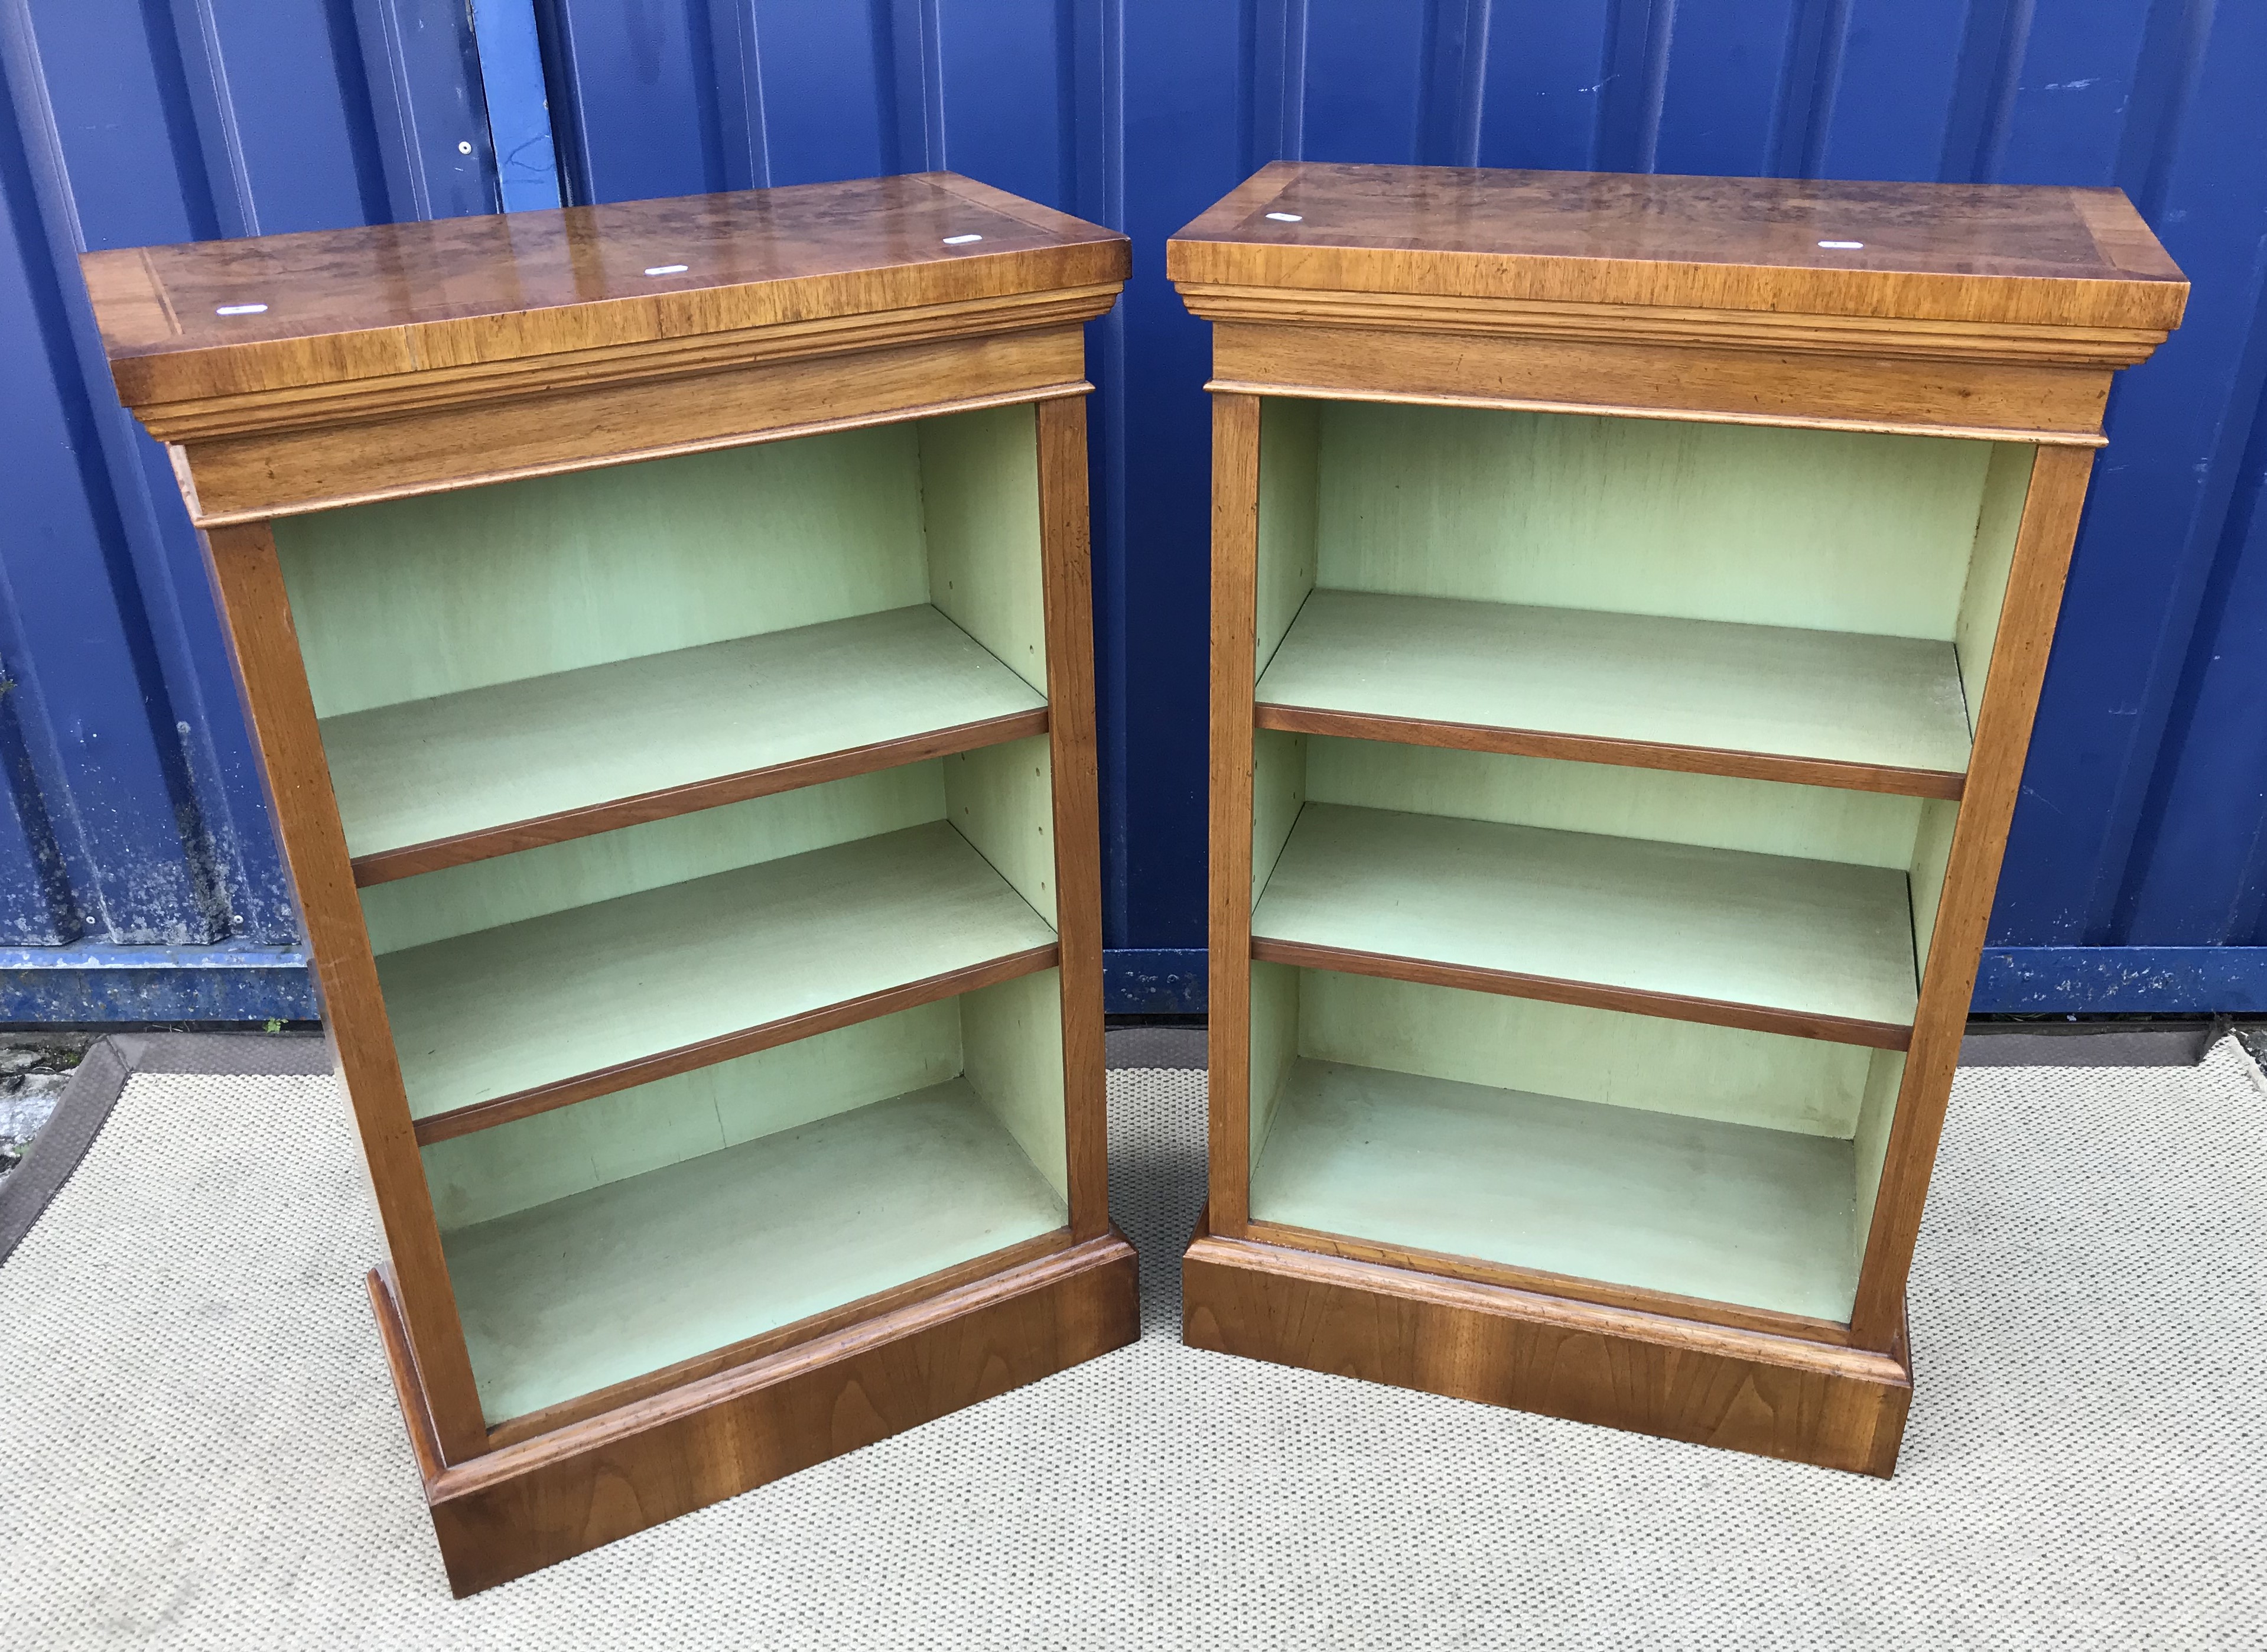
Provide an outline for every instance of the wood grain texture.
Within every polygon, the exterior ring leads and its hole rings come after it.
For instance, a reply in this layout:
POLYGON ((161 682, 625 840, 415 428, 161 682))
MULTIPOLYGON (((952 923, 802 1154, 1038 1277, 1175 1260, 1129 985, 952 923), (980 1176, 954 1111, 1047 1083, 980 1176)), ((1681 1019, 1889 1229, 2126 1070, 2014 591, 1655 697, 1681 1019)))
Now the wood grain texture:
POLYGON ((1210 1208, 1222 1232, 1240 1233, 1248 1219, 1251 1109, 1251 929, 1252 877, 1253 724, 1251 709, 1255 684, 1261 407, 1257 397, 1215 394, 1213 399, 1213 492, 1210 709, 1208 972, 1208 1151, 1210 1208))
POLYGON ((1948 1105, 1960 1046, 2090 472, 2093 455, 2084 451, 2042 450, 2033 468, 1979 712, 1967 793, 1960 807, 1925 968, 1911 1047, 1898 1095, 1852 1320, 1852 1340, 1861 1347, 1884 1348, 1902 1330, 1906 1283, 1948 1105))
POLYGON ((367 936, 273 539, 257 525, 205 534, 206 564, 226 632, 246 716, 260 750, 273 818, 290 866, 313 964, 326 1032, 361 1142, 390 1265, 402 1286, 406 1357, 414 1361, 439 1459, 461 1462, 486 1447, 476 1384, 421 1162, 409 1105, 367 936))
POLYGON ((491 402, 445 402, 422 413, 366 422, 292 424, 252 434, 185 438, 177 444, 192 518, 202 525, 254 519, 391 498, 1084 393, 1082 329, 1075 319, 1038 329, 861 350, 850 356, 726 365, 700 374, 607 383, 491 402))
POLYGON ((2097 446, 2113 370, 1837 356, 1804 356, 1772 351, 1341 327, 1222 322, 1214 327, 1212 390, 1231 392, 1913 434, 2097 446))
POLYGON ((2085 327, 2169 328, 2179 324, 2188 284, 2117 189, 1569 173, 1277 161, 1266 167, 1168 242, 1168 275, 1176 282, 1464 297, 2085 327))
POLYGON ((1893 1472, 1911 1399, 1910 1363, 1902 1355, 1860 1352, 1216 1237, 1201 1227, 1184 1258, 1184 1341, 1193 1347, 1730 1450, 1885 1477, 1893 1472))
MULTIPOLYGON (((484 1456, 477 1464, 433 1471, 433 1455, 419 1451, 427 1499, 454 1593, 466 1596, 1027 1384, 1131 1342, 1139 1333, 1135 1254, 1115 1230, 1100 1237, 484 1456)), ((415 1443, 425 1408, 407 1361, 390 1360, 415 1443)), ((371 1275, 382 1336, 400 1338, 382 1277, 371 1275)))
POLYGON ((1117 284, 1128 272, 1126 238, 950 174, 928 173, 752 191, 88 253, 82 263, 128 405, 417 376, 433 384, 454 371, 882 313, 1117 284), (256 303, 260 312, 222 316, 221 308, 256 303))
POLYGON ((1081 1243, 1102 1235, 1109 1222, 1097 739, 1096 723, 1085 407, 1082 398, 1043 401, 1036 407, 1051 756, 1067 1164, 1073 1237, 1081 1243))

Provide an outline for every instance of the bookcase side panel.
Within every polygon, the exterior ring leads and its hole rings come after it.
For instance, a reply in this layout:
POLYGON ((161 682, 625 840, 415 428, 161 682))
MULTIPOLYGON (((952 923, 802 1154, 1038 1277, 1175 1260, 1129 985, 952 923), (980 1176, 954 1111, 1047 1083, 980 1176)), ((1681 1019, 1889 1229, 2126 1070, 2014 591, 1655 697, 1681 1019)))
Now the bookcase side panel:
POLYGON ((928 600, 1043 695, 1048 689, 1035 415, 1030 406, 1017 405, 925 420, 918 425, 920 486, 926 539, 928 600))
POLYGON ((1216 393, 1213 394, 1213 490, 1210 691, 1208 1007, 1210 1025, 1208 1114, 1209 1218, 1213 1232, 1240 1237, 1247 1224, 1251 1134, 1250 1070, 1254 724, 1261 402, 1254 395, 1216 393))
POLYGON ((1256 960, 1250 965, 1251 1013, 1249 1092, 1251 1098, 1248 1160, 1255 1169, 1260 1158, 1285 1082, 1298 1056, 1303 984, 1309 973, 1288 966, 1256 960))
POLYGON ((417 1149, 407 1099, 353 880, 275 544, 265 524, 207 531, 206 563, 224 624, 312 951, 329 1039, 360 1138, 384 1242, 400 1296, 405 1331, 444 1461, 460 1462, 483 1449, 485 1432, 472 1364, 417 1149))
POLYGON ((958 999, 965 1076, 979 1099, 1016 1141, 1047 1183, 1067 1205, 1070 1199, 1063 1031, 1059 971, 1038 972, 971 993, 958 999))
POLYGON ((1887 1350, 1904 1332, 1905 1285, 1941 1131, 1992 899, 2093 460, 2091 449, 2041 447, 2032 466, 1977 721, 1975 754, 1951 840, 1944 882, 1923 972, 1914 1033, 1901 1080, 1851 1324, 1852 1342, 1860 1347, 1887 1350))
POLYGON ((1269 397, 1259 403, 1260 428, 1255 627, 1255 668, 1262 673, 1316 584, 1320 409, 1317 402, 1269 397))
POLYGON ((352 507, 277 522, 278 542, 319 715, 327 716, 641 656, 926 602, 917 440, 912 425, 892 424, 352 507))
POLYGON ((1037 737, 958 754, 942 760, 946 818, 1050 926, 1058 926, 1056 842, 1054 833, 1052 756, 1048 739, 1037 737))

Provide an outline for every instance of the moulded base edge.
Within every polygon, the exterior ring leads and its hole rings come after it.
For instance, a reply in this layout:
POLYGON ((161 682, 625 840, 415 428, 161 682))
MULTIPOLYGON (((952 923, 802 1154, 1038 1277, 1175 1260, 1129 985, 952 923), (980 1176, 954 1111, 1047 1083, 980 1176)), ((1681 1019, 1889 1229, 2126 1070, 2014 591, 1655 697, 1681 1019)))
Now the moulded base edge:
POLYGON ((1893 1473, 1911 1401, 1911 1369, 1903 1336, 1894 1353, 1874 1353, 1552 1297, 1212 1235, 1202 1222, 1184 1259, 1185 1342, 1192 1347, 1658 1436, 1884 1477, 1893 1473))
POLYGON ((442 1465, 422 1391, 387 1280, 373 1271, 369 1287, 452 1591, 461 1598, 1009 1391, 1135 1340, 1139 1333, 1136 1253, 1116 1230, 894 1312, 456 1465, 442 1465))

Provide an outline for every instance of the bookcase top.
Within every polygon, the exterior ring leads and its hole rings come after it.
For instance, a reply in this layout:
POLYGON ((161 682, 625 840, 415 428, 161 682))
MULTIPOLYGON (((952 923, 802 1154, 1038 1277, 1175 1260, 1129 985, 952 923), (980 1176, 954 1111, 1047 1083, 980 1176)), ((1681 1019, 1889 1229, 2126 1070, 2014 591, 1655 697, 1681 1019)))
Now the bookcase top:
POLYGON ((1126 237, 954 174, 937 173, 635 202, 90 253, 81 261, 121 397, 130 407, 193 398, 243 395, 598 350, 617 354, 717 334, 955 304, 988 305, 1123 283, 1130 264, 1126 237))
POLYGON ((1178 233, 1169 245, 1168 274, 1180 285, 1382 293, 2053 327, 2167 330, 2179 324, 2188 283, 2123 193, 2116 188, 1852 182, 1276 162, 1260 171, 1178 233))

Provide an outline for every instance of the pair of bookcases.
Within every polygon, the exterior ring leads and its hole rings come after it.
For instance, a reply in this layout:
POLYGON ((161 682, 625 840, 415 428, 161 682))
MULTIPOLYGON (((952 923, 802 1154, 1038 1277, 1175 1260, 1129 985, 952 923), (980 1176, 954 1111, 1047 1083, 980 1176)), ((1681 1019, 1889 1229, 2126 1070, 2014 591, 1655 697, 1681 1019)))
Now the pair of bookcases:
MULTIPOLYGON (((207 548, 375 1190, 390 1259, 370 1285, 453 1585, 476 1590, 1101 1353, 1135 1335, 1133 1254, 1107 1218, 1082 332, 1126 278, 1126 239, 946 173, 679 201, 89 255, 85 267, 122 397, 172 452, 207 548)), ((1823 1463, 1887 1472, 1904 1421, 1903 1279, 2108 378, 2163 338, 2185 289, 2115 192, 1909 189, 1276 165, 1183 232, 1170 270, 1215 334, 1211 1207, 1185 1265, 1191 1342, 1823 1463)))

